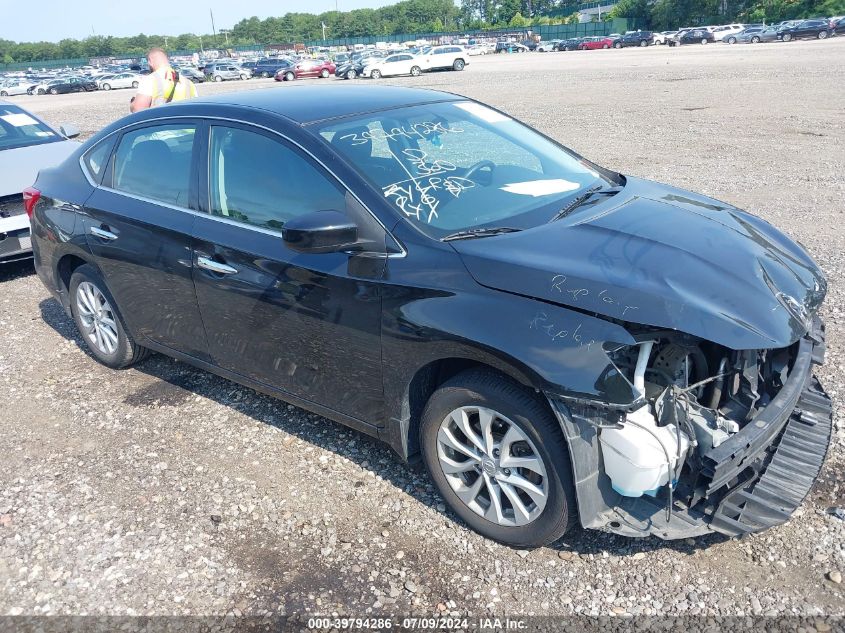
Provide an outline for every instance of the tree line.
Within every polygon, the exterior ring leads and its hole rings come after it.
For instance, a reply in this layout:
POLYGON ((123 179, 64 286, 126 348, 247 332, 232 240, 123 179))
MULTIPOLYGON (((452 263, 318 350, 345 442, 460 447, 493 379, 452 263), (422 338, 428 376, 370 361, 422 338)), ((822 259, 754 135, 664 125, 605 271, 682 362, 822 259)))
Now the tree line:
MULTIPOLYGON (((151 47, 158 46, 170 50, 196 50, 244 45, 320 41, 324 35, 328 39, 509 27, 521 27, 577 21, 578 0, 462 0, 459 7, 451 0, 403 0, 395 4, 375 9, 358 9, 350 11, 329 11, 318 14, 294 13, 263 19, 253 17, 241 20, 225 33, 209 34, 184 34, 173 36, 139 34, 131 37, 92 36, 84 39, 63 39, 58 42, 17 42, 0 39, 0 63, 29 62, 111 56, 131 57, 144 55, 151 47)), ((706 23, 735 21, 772 22, 788 19, 845 14, 845 0, 621 0, 604 18, 623 17, 636 20, 637 25, 643 28, 667 29, 706 23)))

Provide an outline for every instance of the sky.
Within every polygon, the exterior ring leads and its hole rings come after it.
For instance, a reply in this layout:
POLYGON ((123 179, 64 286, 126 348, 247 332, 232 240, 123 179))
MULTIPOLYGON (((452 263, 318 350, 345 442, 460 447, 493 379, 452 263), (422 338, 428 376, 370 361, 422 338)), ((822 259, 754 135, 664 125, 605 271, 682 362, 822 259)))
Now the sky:
POLYGON ((373 8, 390 4, 396 0, 249 0, 245 2, 210 0, 142 0, 135 2, 124 0, 35 0, 28 4, 22 0, 0 0, 0 38, 15 41, 57 41, 64 38, 83 39, 93 33, 97 35, 130 36, 140 33, 166 35, 178 35, 184 33, 212 33, 209 9, 213 10, 215 26, 218 30, 229 28, 242 19, 256 16, 263 18, 282 15, 288 12, 322 13, 337 8, 342 11, 360 8, 373 8))

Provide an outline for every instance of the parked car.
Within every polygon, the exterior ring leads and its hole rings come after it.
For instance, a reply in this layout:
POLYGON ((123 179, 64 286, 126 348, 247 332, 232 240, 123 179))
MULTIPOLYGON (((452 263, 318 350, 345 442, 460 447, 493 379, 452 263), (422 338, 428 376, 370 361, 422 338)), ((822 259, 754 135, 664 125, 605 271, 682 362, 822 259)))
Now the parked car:
POLYGON ((253 71, 254 75, 266 78, 269 77, 275 77, 276 73, 281 69, 290 67, 294 64, 290 60, 283 58, 267 58, 258 61, 253 71))
POLYGON ((557 39, 552 40, 544 41, 539 44, 536 49, 537 52, 551 52, 557 50, 557 46, 561 40, 557 39))
POLYGON ((378 58, 374 58, 371 63, 365 66, 362 72, 362 76, 377 79, 390 76, 404 75, 419 76, 423 70, 424 61, 408 53, 399 53, 382 59, 378 58))
POLYGON ((275 76, 276 81, 292 81, 296 79, 309 78, 327 78, 337 71, 334 62, 327 60, 303 59, 298 62, 291 67, 280 69, 275 76))
POLYGON ((368 51, 364 53, 354 53, 346 63, 336 65, 335 73, 336 77, 347 79, 354 79, 362 74, 364 68, 368 63, 372 63, 387 56, 380 51, 368 51))
POLYGON ((832 35, 834 31, 827 19, 813 19, 809 20, 805 20, 795 25, 786 27, 778 31, 779 39, 785 42, 800 39, 825 39, 832 35))
POLYGON ((9 79, 0 83, 0 97, 5 97, 26 94, 31 85, 31 84, 25 81, 9 79))
POLYGON ((633 31, 625 34, 622 37, 619 41, 620 45, 619 47, 628 47, 637 46, 644 47, 649 45, 653 42, 654 36, 652 31, 633 31))
POLYGON ((134 73, 127 72, 113 75, 105 75, 97 81, 98 88, 106 91, 114 89, 127 88, 138 88, 141 76, 134 73))
POLYGON ((516 53, 529 52, 529 48, 520 43, 515 42, 499 41, 495 45, 494 53, 516 53))
POLYGON ((589 37, 583 38, 578 47, 579 50, 584 50, 607 49, 611 48, 613 44, 613 40, 607 37, 592 36, 594 37, 589 37))
POLYGON ((461 46, 451 45, 433 47, 428 53, 420 57, 420 61, 424 64, 426 70, 442 70, 449 69, 457 71, 462 71, 469 62, 468 56, 465 49, 461 46))
POLYGON ((845 34, 845 16, 835 21, 833 26, 833 30, 836 35, 840 35, 845 34))
POLYGON ((749 27, 749 28, 725 40, 729 43, 750 43, 771 42, 777 40, 778 27, 749 27))
POLYGON ((569 51, 578 50, 580 45, 584 38, 571 38, 562 41, 558 46, 558 51, 569 51))
POLYGON ((97 90, 97 84, 93 80, 77 77, 70 77, 68 78, 58 78, 34 86, 27 91, 31 94, 49 94, 54 95, 75 92, 92 91, 97 90))
MULTIPOLYGON (((715 26, 711 30, 714 36, 714 41, 720 42, 724 41, 728 38, 739 33, 745 29, 746 25, 736 23, 734 24, 715 26)), ((735 43, 734 41, 729 43, 735 43)))
POLYGON ((29 218, 25 211, 25 203, 28 198, 28 188, 35 182, 39 169, 51 167, 63 161, 75 151, 79 144, 68 139, 78 136, 79 132, 72 126, 68 125, 56 130, 22 108, 4 101, 0 101, 0 264, 32 257, 29 218))
POLYGON ((715 41, 713 33, 704 28, 696 28, 683 31, 679 31, 669 42, 670 46, 675 46, 691 44, 707 44, 715 41))
POLYGON ((455 514, 484 536, 523 548, 553 542, 579 521, 583 526, 626 535, 676 539, 717 532, 734 536, 782 524, 796 510, 817 478, 831 438, 832 404, 812 371, 824 358, 824 329, 818 314, 828 288, 824 275, 804 249, 765 221, 712 198, 603 169, 505 114, 459 95, 387 86, 332 86, 287 91, 249 91, 146 110, 104 127, 58 168, 42 170, 28 196, 36 272, 73 320, 93 358, 111 368, 127 367, 156 350, 385 440, 404 460, 420 457, 442 497, 455 514))
POLYGON ((673 31, 669 30, 671 31, 654 32, 654 39, 653 41, 655 45, 659 45, 666 44, 668 39, 675 35, 678 31, 673 31))
POLYGON ((231 63, 224 62, 208 64, 204 69, 205 76, 211 81, 218 82, 229 80, 245 80, 251 78, 251 71, 239 67, 231 63))
POLYGON ((205 82, 206 78, 204 74, 198 70, 192 67, 181 67, 177 69, 180 75, 184 76, 194 83, 200 83, 205 82))

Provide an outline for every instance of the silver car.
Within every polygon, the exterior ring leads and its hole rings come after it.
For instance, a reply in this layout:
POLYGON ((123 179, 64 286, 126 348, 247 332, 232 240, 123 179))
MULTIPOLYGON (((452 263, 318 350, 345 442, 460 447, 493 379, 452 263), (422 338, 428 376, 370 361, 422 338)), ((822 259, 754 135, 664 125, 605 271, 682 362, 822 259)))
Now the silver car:
POLYGON ((211 81, 220 82, 226 80, 242 80, 249 79, 251 72, 246 69, 243 69, 233 64, 227 63, 214 63, 205 68, 205 73, 211 81))
POLYGON ((79 147, 78 142, 68 140, 79 135, 79 131, 71 126, 62 126, 58 132, 16 105, 0 100, 0 264, 31 257, 30 223, 25 207, 26 189, 35 182, 39 170, 55 166, 66 158, 79 147))

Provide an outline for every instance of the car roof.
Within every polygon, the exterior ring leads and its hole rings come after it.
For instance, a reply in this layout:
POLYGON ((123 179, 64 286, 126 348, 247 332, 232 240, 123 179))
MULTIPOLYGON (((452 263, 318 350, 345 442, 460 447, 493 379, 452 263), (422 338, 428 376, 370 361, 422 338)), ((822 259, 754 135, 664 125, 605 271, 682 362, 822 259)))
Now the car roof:
POLYGON ((227 93, 209 97, 202 97, 190 100, 193 105, 202 103, 239 106, 265 110, 279 115, 301 124, 381 110, 427 103, 451 101, 461 99, 458 95, 431 90, 390 86, 349 85, 295 85, 290 87, 227 93))

